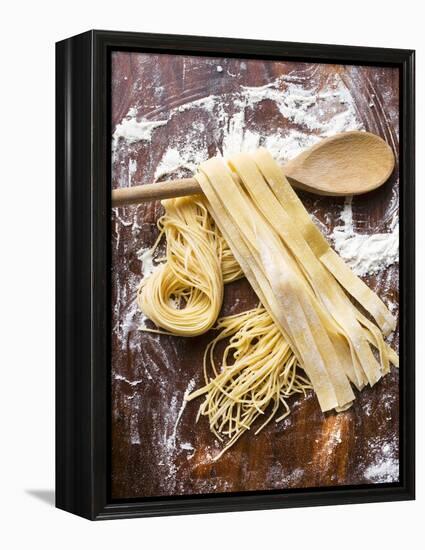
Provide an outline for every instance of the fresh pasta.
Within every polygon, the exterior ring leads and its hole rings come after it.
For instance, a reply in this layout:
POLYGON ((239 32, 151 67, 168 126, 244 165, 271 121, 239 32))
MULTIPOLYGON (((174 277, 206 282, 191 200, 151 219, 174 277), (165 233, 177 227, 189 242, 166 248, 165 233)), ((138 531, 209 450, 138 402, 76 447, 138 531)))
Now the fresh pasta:
POLYGON ((225 451, 262 415, 267 415, 259 430, 275 416, 278 420, 289 414, 288 396, 313 388, 322 411, 347 409, 355 399, 353 387, 359 390, 374 384, 390 370, 390 362, 398 367, 398 356, 383 340, 395 327, 395 320, 383 302, 348 267, 332 248, 317 228, 278 166, 266 150, 260 149, 253 153, 236 155, 226 162, 220 158, 210 159, 200 165, 196 177, 205 195, 163 201, 165 215, 158 221, 161 232, 167 239, 166 259, 150 277, 142 281, 138 294, 139 307, 157 326, 172 334, 189 337, 202 334, 214 326, 219 332, 206 349, 204 360, 205 385, 187 398, 205 396, 198 415, 208 417, 211 431, 220 439, 226 438, 225 451), (224 284, 245 275, 260 300, 260 306, 247 312, 217 320, 222 304, 224 284), (216 363, 216 345, 223 340, 228 341, 220 362, 216 363))
POLYGON ((209 330, 215 323, 222 305, 224 284, 240 278, 243 274, 228 246, 208 212, 203 198, 199 196, 162 200, 165 212, 158 222, 160 233, 154 248, 158 247, 161 237, 165 235, 167 246, 165 260, 151 276, 143 280, 138 290, 137 299, 140 309, 159 327, 171 334, 182 336, 197 336, 209 330))
POLYGON ((220 332, 208 345, 204 357, 204 372, 205 386, 190 394, 186 399, 191 400, 201 396, 206 396, 197 416, 208 416, 211 431, 223 442, 223 436, 227 438, 227 442, 216 459, 220 458, 259 417, 266 418, 255 431, 257 435, 275 416, 278 423, 291 413, 287 400, 291 395, 298 393, 304 394, 311 386, 308 379, 301 374, 296 358, 282 334, 268 313, 262 306, 239 314, 225 317, 218 320, 216 327, 220 332), (217 346, 222 340, 228 341, 219 366, 216 364, 215 351, 217 346))

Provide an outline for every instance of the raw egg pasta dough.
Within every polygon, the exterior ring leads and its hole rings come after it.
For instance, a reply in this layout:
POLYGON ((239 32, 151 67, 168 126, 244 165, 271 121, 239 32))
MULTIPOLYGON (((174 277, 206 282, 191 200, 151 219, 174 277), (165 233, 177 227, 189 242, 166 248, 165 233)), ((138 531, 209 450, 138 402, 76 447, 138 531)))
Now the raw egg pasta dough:
POLYGON ((196 177, 206 197, 190 197, 162 201, 166 212, 158 224, 167 241, 166 261, 139 286, 138 299, 139 307, 156 325, 168 333, 183 336, 196 336, 214 327, 221 308, 224 284, 245 275, 260 300, 259 307, 241 314, 220 319, 215 327, 220 333, 207 347, 204 359, 205 386, 190 395, 188 399, 205 396, 198 415, 207 416, 213 433, 221 439, 228 438, 222 453, 242 435, 260 415, 267 415, 260 429, 282 409, 277 421, 289 413, 288 396, 312 387, 323 411, 348 409, 355 398, 353 386, 360 390, 367 385, 373 385, 388 372, 390 363, 398 366, 398 357, 382 338, 395 329, 395 319, 380 299, 356 276, 333 250, 317 228, 278 166, 266 150, 260 149, 254 153, 236 155, 226 162, 221 158, 213 158, 201 164, 196 177), (218 367, 215 361, 214 351, 218 342, 230 338, 218 367), (375 321, 370 321, 350 299, 349 293, 375 321))
POLYGON ((200 196, 174 198, 161 201, 166 213, 158 221, 160 234, 153 248, 157 248, 162 236, 165 236, 167 245, 165 261, 154 272, 150 277, 143 279, 137 293, 137 299, 140 309, 158 326, 168 333, 181 336, 195 336, 205 333, 215 324, 222 305, 223 295, 223 284, 244 276, 228 246, 207 210, 204 198, 200 196))

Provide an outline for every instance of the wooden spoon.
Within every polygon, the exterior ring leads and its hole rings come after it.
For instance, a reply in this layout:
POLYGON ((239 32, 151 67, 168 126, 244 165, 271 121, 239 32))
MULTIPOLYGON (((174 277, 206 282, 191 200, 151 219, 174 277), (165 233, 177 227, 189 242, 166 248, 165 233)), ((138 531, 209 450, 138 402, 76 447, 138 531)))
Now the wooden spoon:
MULTIPOLYGON (((282 171, 294 187, 316 194, 333 196, 352 195, 367 193, 381 186, 390 176, 394 168, 395 161, 393 152, 387 143, 378 136, 367 132, 352 131, 338 134, 322 140, 282 166, 282 171)), ((203 193, 195 178, 187 178, 112 190, 112 206, 115 207, 161 199, 203 193)))

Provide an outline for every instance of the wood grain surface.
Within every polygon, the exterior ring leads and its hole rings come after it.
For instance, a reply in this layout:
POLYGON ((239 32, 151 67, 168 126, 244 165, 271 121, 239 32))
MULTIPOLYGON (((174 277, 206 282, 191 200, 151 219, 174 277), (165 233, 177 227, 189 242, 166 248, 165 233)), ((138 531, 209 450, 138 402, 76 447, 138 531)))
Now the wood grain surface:
MULTIPOLYGON (((257 436, 248 432, 218 462, 213 460, 222 446, 210 432, 205 418, 194 423, 200 400, 184 404, 184 393, 203 384, 202 355, 212 333, 195 338, 170 337, 138 331, 142 316, 135 306, 135 293, 142 276, 142 267, 137 251, 153 244, 158 233, 156 223, 162 211, 157 202, 112 210, 112 225, 112 497, 117 499, 189 494, 218 493, 394 482, 398 481, 398 375, 395 369, 374 387, 364 389, 347 412, 323 414, 313 394, 290 399, 291 415, 281 423, 271 423, 257 436)), ((112 63, 112 131, 135 112, 139 120, 168 121, 142 140, 128 139, 114 144, 112 180, 114 188, 155 181, 155 173, 170 145, 176 150, 187 147, 193 133, 210 156, 222 151, 222 125, 229 124, 229 117, 217 117, 207 110, 178 108, 212 95, 222 98, 228 113, 233 111, 232 100, 242 86, 259 87, 278 81, 281 87, 293 85, 309 90, 327 91, 337 77, 351 99, 360 127, 384 137, 398 155, 399 80, 398 69, 219 58, 115 52, 112 63)), ((398 208, 398 169, 382 189, 353 199, 353 219, 356 232, 369 234, 389 231, 391 221, 398 208)), ((302 121, 283 117, 273 101, 265 100, 246 107, 245 126, 268 135, 296 132, 317 134, 318 130, 305 127, 302 121)), ((339 223, 344 200, 300 194, 301 199, 327 236, 339 223)), ((398 268, 396 264, 363 279, 398 313, 398 268)), ((236 313, 257 305, 257 298, 245 279, 226 286, 223 314, 236 313)), ((190 169, 180 168, 176 171, 158 175, 159 180, 190 175, 190 169)), ((398 350, 398 330, 388 341, 398 350)), ((329 118, 339 113, 324 110, 323 116, 329 118)))

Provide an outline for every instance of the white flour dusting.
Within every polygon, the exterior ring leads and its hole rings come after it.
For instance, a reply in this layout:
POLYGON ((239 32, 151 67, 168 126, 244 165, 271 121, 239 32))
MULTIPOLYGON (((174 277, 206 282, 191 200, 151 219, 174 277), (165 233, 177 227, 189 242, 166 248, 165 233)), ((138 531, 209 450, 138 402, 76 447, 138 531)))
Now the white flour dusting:
POLYGON ((356 233, 353 226, 352 205, 352 197, 348 197, 345 201, 344 208, 340 216, 342 224, 334 228, 334 230, 331 236, 333 240, 336 250, 357 275, 362 276, 369 274, 374 274, 393 264, 398 262, 399 252, 399 231, 398 216, 394 215, 392 223, 391 231, 387 233, 378 233, 370 235, 356 233))
POLYGON ((297 485, 302 479, 305 473, 303 468, 296 468, 293 470, 286 470, 285 465, 279 462, 278 462, 271 465, 267 473, 267 481, 270 486, 279 486, 284 488, 297 486, 297 485))
POLYGON ((116 333, 121 344, 121 349, 126 349, 129 344, 129 336, 132 331, 138 330, 140 323, 140 315, 139 310, 134 296, 131 300, 128 305, 122 308, 120 315, 120 319, 113 328, 114 332, 116 333))
POLYGON ((341 428, 338 426, 336 431, 331 434, 331 439, 334 444, 338 444, 342 442, 341 435, 341 428))
POLYGON ((161 426, 158 425, 158 432, 156 435, 160 440, 160 445, 157 446, 158 458, 158 465, 164 467, 164 473, 171 484, 175 483, 175 475, 177 471, 175 460, 178 454, 185 451, 186 458, 192 458, 194 449, 189 442, 182 442, 178 447, 176 444, 178 437, 178 429, 181 418, 187 405, 186 396, 193 391, 196 384, 195 379, 191 379, 188 384, 181 398, 181 404, 179 409, 177 395, 173 395, 162 420, 161 426), (189 455, 186 454, 189 450, 189 455))
POLYGON ((127 115, 116 128, 113 137, 113 142, 115 147, 120 138, 124 139, 127 143, 133 143, 141 141, 150 141, 154 130, 159 127, 167 124, 167 120, 157 121, 141 120, 137 120, 134 108, 129 110, 127 115))
POLYGON ((333 457, 337 446, 342 442, 342 435, 344 428, 345 424, 345 420, 343 412, 335 417, 333 425, 331 430, 327 435, 326 439, 322 440, 321 444, 322 448, 320 450, 322 456, 325 461, 329 458, 333 457))
POLYGON ((142 263, 142 273, 144 278, 152 274, 157 267, 157 264, 154 264, 154 260, 153 256, 154 252, 152 248, 142 247, 137 253, 137 257, 142 263))
MULTIPOLYGON (((195 379, 191 379, 188 385, 182 399, 182 403, 176 417, 175 417, 173 430, 170 436, 167 441, 167 448, 172 452, 175 450, 176 444, 177 428, 183 413, 186 407, 188 402, 187 403, 186 397, 192 392, 195 387, 196 383, 195 379)), ((170 408, 173 409, 173 407, 170 408)))
POLYGON ((134 159, 129 159, 128 170, 128 187, 131 187, 133 183, 133 179, 135 174, 137 170, 137 161, 134 159))
POLYGON ((189 442, 185 442, 180 444, 180 448, 184 450, 193 451, 195 450, 192 444, 188 443, 189 442))
POLYGON ((395 442, 376 442, 372 440, 369 445, 374 455, 374 461, 365 470, 364 475, 366 479, 374 483, 384 483, 397 482, 399 479, 399 461, 396 454, 396 448, 397 446, 395 442))
POLYGON ((137 414, 132 414, 130 418, 130 440, 132 445, 140 445, 141 441, 138 429, 138 421, 137 414))
POLYGON ((381 461, 368 467, 365 472, 365 477, 369 480, 375 483, 386 483, 391 482, 398 481, 399 473, 399 463, 397 459, 391 458, 383 458, 381 461))
MULTIPOLYGON (((114 132, 113 148, 115 152, 120 146, 120 137, 127 145, 140 141, 152 141, 154 129, 166 125, 168 121, 188 110, 200 110, 214 117, 220 134, 216 136, 217 142, 221 142, 221 153, 226 157, 236 152, 252 150, 262 145, 270 149, 278 161, 291 158, 320 139, 338 132, 362 129, 362 125, 358 120, 355 112, 353 100, 339 77, 335 79, 330 90, 318 94, 313 90, 307 90, 283 77, 264 86, 256 87, 242 87, 236 92, 219 95, 210 95, 170 109, 167 119, 155 121, 137 120, 136 109, 132 108, 114 132), (283 118, 302 126, 303 131, 292 131, 279 134, 267 132, 266 128, 256 131, 246 129, 246 115, 264 101, 272 101, 283 118)), ((202 135, 192 133, 188 127, 182 134, 183 141, 169 146, 158 166, 155 176, 160 177, 165 171, 164 167, 175 169, 183 167, 194 169, 199 162, 208 158, 207 144, 202 135), (185 140, 186 135, 190 135, 190 140, 185 140)))
POLYGON ((131 398, 129 398, 131 404, 130 409, 129 427, 130 429, 130 441, 132 445, 140 445, 141 441, 139 429, 139 413, 140 409, 141 401, 140 395, 135 395, 131 398))
POLYGON ((156 169, 154 177, 157 180, 168 174, 180 175, 182 170, 187 170, 191 172, 194 172, 199 164, 208 158, 208 153, 201 149, 197 149, 192 146, 187 147, 169 147, 163 156, 156 169))
POLYGON ((142 383, 143 383, 143 380, 137 380, 131 381, 124 377, 124 376, 117 374, 115 374, 114 378, 117 380, 123 381, 130 385, 131 386, 137 386, 142 383))

